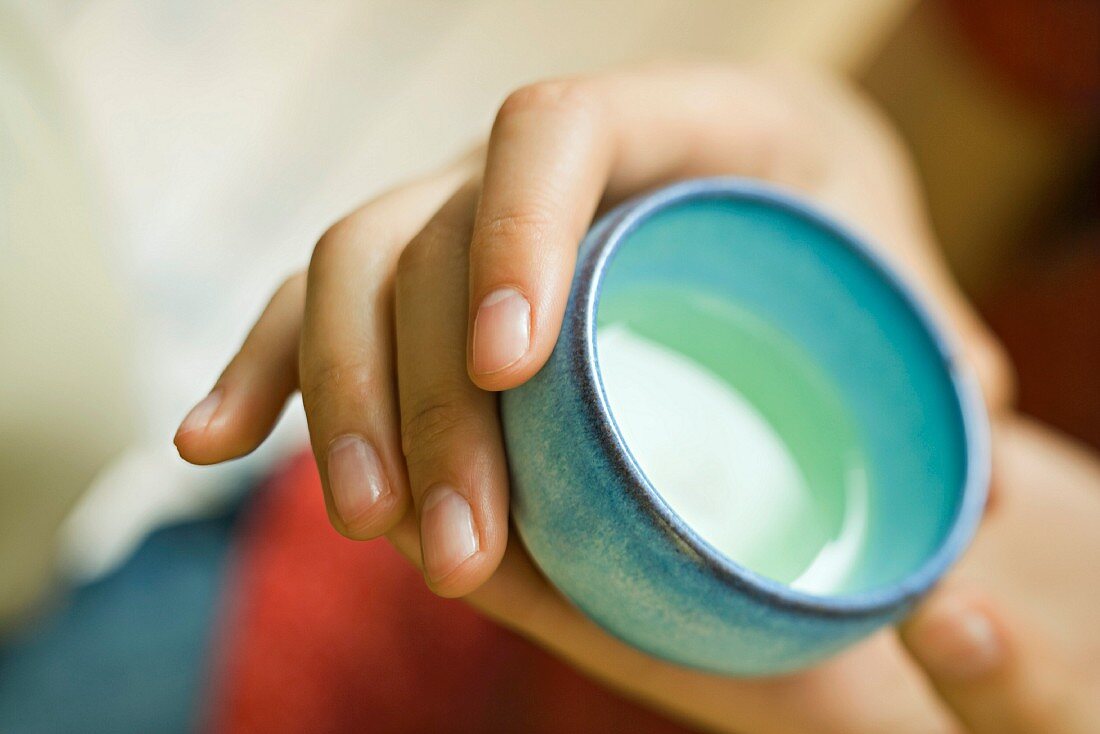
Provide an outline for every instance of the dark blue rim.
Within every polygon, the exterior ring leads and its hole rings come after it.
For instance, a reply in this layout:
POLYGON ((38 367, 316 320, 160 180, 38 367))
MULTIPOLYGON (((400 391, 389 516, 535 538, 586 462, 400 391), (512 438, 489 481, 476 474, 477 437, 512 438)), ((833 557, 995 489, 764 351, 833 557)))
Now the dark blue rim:
POLYGON ((595 426, 604 451, 617 471, 629 479, 627 489, 648 515, 693 554, 700 563, 724 583, 771 606, 820 615, 850 617, 875 616, 908 603, 926 592, 968 545, 981 519, 988 489, 990 469, 989 422, 977 380, 921 300, 876 252, 853 232, 782 189, 753 180, 734 178, 708 178, 680 182, 627 202, 605 216, 589 234, 581 249, 577 272, 577 307, 573 319, 563 327, 573 349, 582 359, 574 363, 586 399, 582 401, 591 425, 595 426), (667 504, 649 481, 630 452, 609 408, 596 355, 596 320, 603 277, 609 263, 625 238, 655 213, 686 200, 732 199, 758 202, 781 208, 835 234, 866 262, 903 299, 936 346, 952 382, 960 410, 967 449, 967 473, 962 495, 951 527, 937 551, 912 573, 891 586, 847 595, 824 596, 803 592, 764 576, 728 558, 690 528, 667 504))

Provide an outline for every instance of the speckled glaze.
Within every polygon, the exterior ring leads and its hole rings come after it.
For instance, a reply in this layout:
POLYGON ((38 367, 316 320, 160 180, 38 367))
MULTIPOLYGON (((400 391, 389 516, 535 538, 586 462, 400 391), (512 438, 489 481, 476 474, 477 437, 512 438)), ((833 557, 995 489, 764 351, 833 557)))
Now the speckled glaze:
POLYGON ((675 184, 627 203, 600 219, 583 242, 560 337, 548 362, 530 382, 502 397, 502 413, 512 478, 512 512, 519 535, 542 572, 574 603, 610 633, 651 654, 683 665, 733 675, 765 675, 809 666, 904 615, 939 578, 971 539, 985 503, 989 465, 987 418, 976 384, 911 292, 856 236, 793 196, 755 182, 735 179, 703 179, 675 184), (765 310, 794 337, 811 344, 849 396, 883 481, 909 477, 912 485, 881 502, 872 533, 874 551, 889 559, 894 548, 917 559, 894 580, 857 593, 827 597, 808 594, 762 576, 724 556, 694 532, 670 508, 642 472, 621 437, 602 387, 596 343, 596 316, 604 278, 620 246, 656 216, 678 210, 669 232, 684 235, 680 252, 646 269, 632 265, 615 277, 699 279, 699 287, 765 310), (691 206, 729 208, 730 236, 691 236, 691 206), (864 360, 847 357, 856 338, 883 343, 864 360), (758 236, 775 240, 754 251, 745 244, 758 236), (930 548, 921 546, 918 531, 936 537, 930 548), (836 325, 852 321, 852 334, 836 325))

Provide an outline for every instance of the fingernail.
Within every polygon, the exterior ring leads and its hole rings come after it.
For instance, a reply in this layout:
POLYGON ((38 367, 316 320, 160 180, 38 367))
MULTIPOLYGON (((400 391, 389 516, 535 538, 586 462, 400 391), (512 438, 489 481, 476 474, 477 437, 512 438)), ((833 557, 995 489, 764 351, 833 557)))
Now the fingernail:
POLYGON ((477 374, 490 374, 501 370, 516 362, 525 354, 529 347, 531 308, 526 298, 516 288, 504 287, 493 291, 484 298, 479 307, 474 324, 472 365, 477 374))
POLYGON ((913 647, 921 662, 932 674, 961 680, 979 677, 993 670, 1001 660, 1003 648, 1002 642, 994 624, 986 614, 975 607, 956 602, 948 602, 929 614, 928 618, 922 622, 915 636, 913 647))
POLYGON ((431 580, 438 581, 444 578, 479 550, 479 539, 470 505, 459 493, 445 485, 438 485, 429 491, 424 500, 421 511, 421 528, 425 570, 431 580))
POLYGON ((192 408, 181 423, 177 431, 177 436, 206 429, 222 400, 222 390, 217 388, 204 398, 192 408))
POLYGON ((344 435, 333 440, 329 446, 327 462, 329 485, 336 511, 343 523, 350 529, 364 518, 390 490, 376 452, 364 439, 356 435, 344 435))

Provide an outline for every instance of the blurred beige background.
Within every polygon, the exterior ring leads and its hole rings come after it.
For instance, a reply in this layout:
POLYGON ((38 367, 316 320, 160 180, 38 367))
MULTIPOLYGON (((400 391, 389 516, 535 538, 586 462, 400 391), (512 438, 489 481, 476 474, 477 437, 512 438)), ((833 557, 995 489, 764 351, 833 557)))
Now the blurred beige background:
POLYGON ((1006 256, 1007 232, 1029 218, 1042 192, 1057 191, 1072 175, 1076 142, 1059 121, 1027 108, 988 80, 937 4, 897 0, 660 0, 592 2, 212 2, 40 2, 0 0, 0 457, 0 625, 28 607, 56 577, 90 577, 117 563, 154 524, 216 508, 243 482, 304 438, 296 405, 273 441, 250 459, 222 469, 199 470, 183 465, 169 445, 176 421, 210 384, 277 282, 306 263, 313 242, 327 224, 367 195, 454 156, 485 132, 497 104, 511 88, 542 77, 656 58, 785 59, 826 66, 861 81, 899 123, 919 160, 937 227, 963 282, 975 292, 988 285, 1006 256))

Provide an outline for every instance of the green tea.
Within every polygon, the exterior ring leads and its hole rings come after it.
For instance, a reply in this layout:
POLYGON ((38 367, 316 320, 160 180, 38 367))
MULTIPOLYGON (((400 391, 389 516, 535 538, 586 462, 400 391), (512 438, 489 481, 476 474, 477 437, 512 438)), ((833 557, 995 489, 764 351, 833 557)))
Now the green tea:
POLYGON ((852 421, 837 390, 808 354, 787 336, 758 317, 721 299, 687 289, 657 285, 631 287, 604 294, 600 304, 597 348, 603 384, 614 419, 638 465, 672 510, 721 553, 758 573, 809 593, 842 593, 859 561, 866 538, 870 499, 865 458, 852 421))

